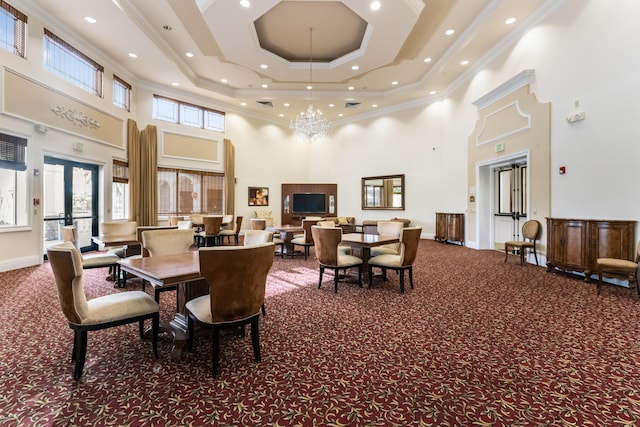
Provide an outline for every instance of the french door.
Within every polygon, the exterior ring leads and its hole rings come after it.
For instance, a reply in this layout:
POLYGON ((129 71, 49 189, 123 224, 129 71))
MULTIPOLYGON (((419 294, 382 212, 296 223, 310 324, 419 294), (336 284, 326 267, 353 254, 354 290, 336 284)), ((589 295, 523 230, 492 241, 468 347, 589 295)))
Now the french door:
POLYGON ((526 159, 517 159, 507 164, 495 168, 497 189, 497 210, 494 215, 502 218, 502 223, 506 220, 509 226, 511 236, 509 240, 521 240, 520 232, 521 226, 521 217, 526 221, 527 213, 527 164, 526 159))
POLYGON ((62 233, 62 227, 66 225, 75 225, 78 232, 78 243, 82 251, 95 250, 96 246, 92 241, 91 237, 98 234, 98 167, 99 166, 45 156, 44 167, 44 225, 43 229, 44 239, 44 249, 63 240, 62 233))

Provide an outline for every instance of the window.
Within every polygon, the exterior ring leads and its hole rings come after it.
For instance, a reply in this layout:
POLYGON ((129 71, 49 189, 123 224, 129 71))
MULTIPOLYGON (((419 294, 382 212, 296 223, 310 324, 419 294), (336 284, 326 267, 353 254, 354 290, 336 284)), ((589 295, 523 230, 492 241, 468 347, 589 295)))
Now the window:
POLYGON ((223 200, 224 174, 211 172, 182 170, 158 167, 158 214, 163 215, 187 215, 195 213, 223 214, 223 200))
POLYGON ((127 111, 130 111, 130 104, 131 92, 132 86, 117 76, 115 74, 113 77, 113 103, 114 105, 127 111))
POLYGON ((89 92, 102 97, 103 93, 103 67, 63 40, 45 28, 44 43, 44 67, 65 80, 89 92))
POLYGON ((29 220, 26 163, 26 155, 27 139, 0 133, 0 228, 20 226, 27 226, 29 220))
POLYGON ((0 45, 6 50, 20 57, 25 58, 25 46, 26 32, 27 16, 2 0, 0 0, 0 45))
POLYGON ((221 132, 225 132, 225 113, 215 110, 195 105, 156 95, 154 95, 153 104, 153 118, 155 119, 188 126, 206 129, 221 132))
POLYGON ((128 163, 126 162, 114 159, 113 161, 112 178, 112 220, 127 220, 129 216, 129 179, 128 163))

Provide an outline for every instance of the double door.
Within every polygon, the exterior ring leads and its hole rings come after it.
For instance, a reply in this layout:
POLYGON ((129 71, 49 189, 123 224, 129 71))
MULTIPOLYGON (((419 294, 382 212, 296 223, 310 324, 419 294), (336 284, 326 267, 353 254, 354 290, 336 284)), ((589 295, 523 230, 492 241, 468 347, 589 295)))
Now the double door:
POLYGON ((98 234, 98 166, 68 160, 45 156, 44 173, 44 224, 43 228, 44 250, 48 247, 62 241, 62 227, 66 225, 76 225, 78 233, 78 242, 81 250, 86 251, 96 249, 90 237, 98 234))

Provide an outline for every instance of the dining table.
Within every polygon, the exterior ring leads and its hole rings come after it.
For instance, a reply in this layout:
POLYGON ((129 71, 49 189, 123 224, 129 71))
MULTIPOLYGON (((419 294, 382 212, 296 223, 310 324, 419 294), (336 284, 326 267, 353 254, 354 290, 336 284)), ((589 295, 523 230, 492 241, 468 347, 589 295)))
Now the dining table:
POLYGON ((363 282, 368 285, 371 281, 371 277, 368 277, 368 264, 372 247, 400 242, 399 236, 395 236, 363 233, 348 233, 342 235, 341 245, 346 246, 350 246, 360 251, 360 256, 363 261, 362 267, 363 271, 363 282))
MULTIPOLYGON (((192 299, 207 294, 209 289, 208 284, 200 274, 199 251, 189 251, 184 253, 146 257, 136 257, 120 259, 119 263, 122 270, 149 282, 154 287, 161 286, 177 285, 177 311, 172 319, 162 320, 161 325, 161 330, 172 335, 173 344, 170 356, 171 360, 178 361, 186 348, 188 340, 187 314, 185 304, 192 299)), ((126 286, 126 273, 123 284, 126 286)))
POLYGON ((301 225, 299 226, 287 224, 286 225, 276 226, 267 227, 266 230, 280 233, 280 237, 284 244, 284 255, 289 255, 294 253, 293 245, 291 242, 295 234, 303 233, 304 229, 301 225))

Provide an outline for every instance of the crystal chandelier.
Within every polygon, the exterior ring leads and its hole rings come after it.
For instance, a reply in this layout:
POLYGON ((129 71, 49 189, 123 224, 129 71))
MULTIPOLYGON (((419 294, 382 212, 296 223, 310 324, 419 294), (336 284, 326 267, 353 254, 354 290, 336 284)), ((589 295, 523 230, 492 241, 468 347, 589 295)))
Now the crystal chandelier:
MULTIPOLYGON (((320 110, 316 110, 312 102, 310 102, 307 107, 306 111, 299 114, 294 121, 290 122, 290 128, 294 130, 296 134, 310 141, 323 136, 328 132, 331 127, 331 123, 324 118, 320 110)), ((313 28, 310 26, 310 43, 309 80, 310 97, 313 101, 312 82, 312 32, 313 28)))

